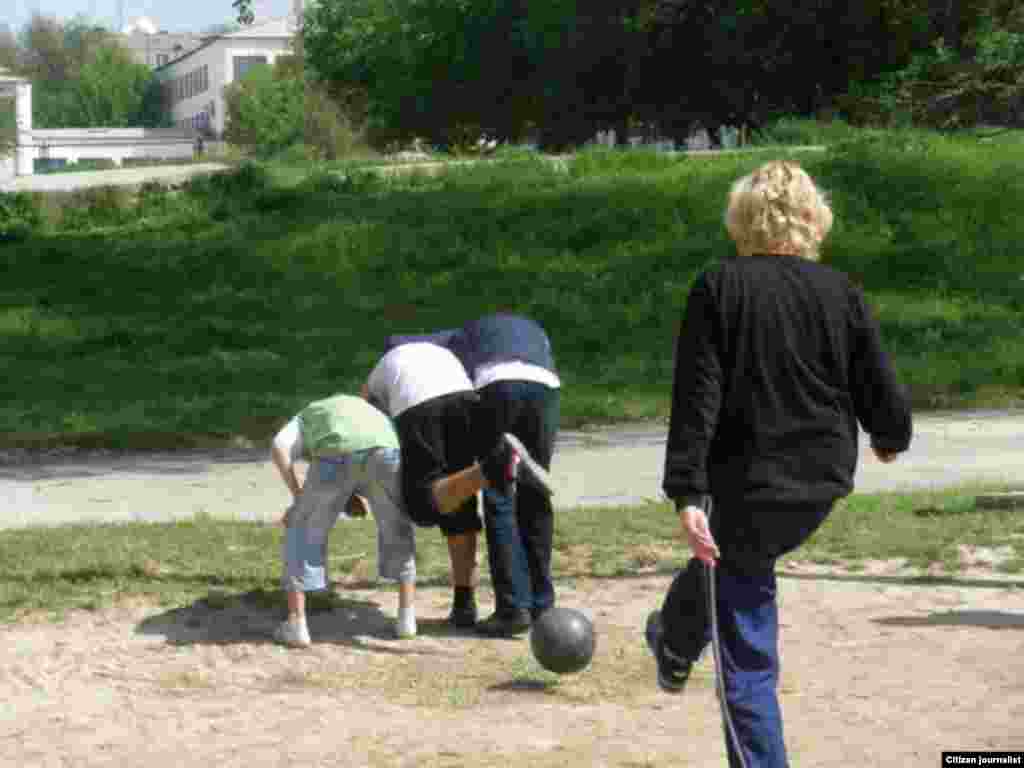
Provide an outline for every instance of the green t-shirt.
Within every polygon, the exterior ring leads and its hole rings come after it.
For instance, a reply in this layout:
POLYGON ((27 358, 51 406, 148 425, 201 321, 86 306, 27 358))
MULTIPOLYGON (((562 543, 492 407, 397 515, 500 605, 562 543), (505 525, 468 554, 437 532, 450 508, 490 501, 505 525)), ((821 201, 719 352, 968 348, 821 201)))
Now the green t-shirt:
POLYGON ((335 456, 373 448, 399 448, 399 440, 390 417, 360 397, 348 395, 339 395, 310 403, 298 416, 302 436, 304 451, 310 457, 335 456))

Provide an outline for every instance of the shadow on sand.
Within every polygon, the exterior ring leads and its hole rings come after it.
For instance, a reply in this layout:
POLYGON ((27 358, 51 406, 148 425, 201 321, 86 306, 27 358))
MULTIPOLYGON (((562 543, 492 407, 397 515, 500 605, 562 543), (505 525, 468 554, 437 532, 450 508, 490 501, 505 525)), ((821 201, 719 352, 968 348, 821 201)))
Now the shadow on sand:
MULTIPOLYGON (((172 646, 243 644, 273 644, 272 631, 285 616, 283 592, 276 590, 257 589, 238 594, 216 591, 186 606, 171 609, 144 619, 134 628, 137 634, 162 636, 172 646)), ((307 621, 314 645, 330 644, 377 652, 404 655, 431 654, 436 649, 414 645, 395 637, 393 606, 386 612, 377 601, 331 593, 307 595, 307 621)), ((455 629, 445 619, 419 618, 418 637, 475 637, 472 633, 455 629)))

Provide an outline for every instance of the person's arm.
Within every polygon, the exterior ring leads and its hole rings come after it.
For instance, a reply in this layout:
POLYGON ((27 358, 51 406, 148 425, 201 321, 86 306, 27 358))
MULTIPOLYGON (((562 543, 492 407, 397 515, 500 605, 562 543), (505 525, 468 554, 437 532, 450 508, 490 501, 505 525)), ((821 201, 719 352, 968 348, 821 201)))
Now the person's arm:
POLYGON ((302 445, 301 431, 297 418, 294 418, 278 432, 272 442, 271 449, 271 458, 283 481, 295 499, 301 494, 301 486, 295 471, 295 460, 301 455, 302 445))
POLYGON ((677 502, 690 497, 700 497, 709 492, 707 465, 711 442, 717 426, 722 397, 722 368, 719 356, 716 310, 706 276, 701 275, 691 290, 677 344, 663 486, 666 495, 677 502))
POLYGON ((676 350, 672 405, 666 454, 663 488, 667 496, 674 502, 686 541, 694 556, 713 566, 719 555, 704 508, 704 497, 708 492, 707 462, 711 441, 717 425, 722 396, 722 366, 719 358, 718 329, 715 304, 706 277, 701 275, 690 292, 676 350))
POLYGON ((888 463, 908 449, 912 435, 912 412, 906 393, 898 381, 894 370, 882 344, 880 328, 861 293, 855 290, 852 304, 854 333, 851 355, 851 393, 857 418, 870 437, 871 447, 881 462, 888 463))

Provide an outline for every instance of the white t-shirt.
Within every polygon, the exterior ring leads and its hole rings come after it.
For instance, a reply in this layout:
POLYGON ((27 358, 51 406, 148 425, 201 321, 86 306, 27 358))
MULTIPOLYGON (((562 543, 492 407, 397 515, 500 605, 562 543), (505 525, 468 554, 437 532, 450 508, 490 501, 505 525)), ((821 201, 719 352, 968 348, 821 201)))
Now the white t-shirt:
POLYGON ((383 356, 368 377, 367 386, 370 395, 393 419, 409 408, 434 398, 463 391, 473 391, 473 385, 459 359, 447 349, 432 343, 418 342, 397 346, 383 356))
POLYGON ((304 449, 299 420, 297 416, 291 419, 276 435, 273 440, 273 444, 290 457, 293 463, 303 457, 304 449))
POLYGON ((517 380, 539 383, 553 389, 559 389, 561 383, 557 374, 543 367, 519 361, 504 361, 481 366, 476 369, 473 382, 476 389, 481 389, 497 381, 517 380))

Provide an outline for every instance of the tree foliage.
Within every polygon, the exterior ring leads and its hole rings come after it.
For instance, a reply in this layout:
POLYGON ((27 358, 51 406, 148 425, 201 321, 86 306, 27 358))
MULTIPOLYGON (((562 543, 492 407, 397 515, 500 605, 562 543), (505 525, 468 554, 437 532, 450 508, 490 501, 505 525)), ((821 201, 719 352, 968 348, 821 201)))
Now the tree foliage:
POLYGON ((0 35, 0 58, 12 58, 11 70, 33 82, 33 124, 40 128, 157 126, 165 122, 158 86, 150 69, 132 58, 131 54, 106 30, 79 17, 64 24, 52 18, 35 15, 12 46, 0 35))
POLYGON ((230 143, 266 154, 272 154, 302 141, 303 135, 304 105, 302 81, 292 77, 278 75, 270 65, 262 65, 251 68, 244 77, 228 86, 225 91, 227 118, 225 137, 230 143))
POLYGON ((949 23, 933 24, 937 37, 925 48, 914 52, 904 66, 886 72, 873 81, 857 83, 837 100, 846 113, 856 122, 917 124, 943 129, 953 129, 988 124, 1024 126, 1024 6, 1000 0, 963 4, 955 15, 959 24, 968 23, 965 29, 957 29, 951 45, 946 36, 954 33, 949 23))
POLYGON ((0 96, 0 158, 6 156, 12 151, 16 144, 16 125, 13 99, 7 98, 0 96))
MULTIPOLYGON (((483 134, 506 141, 534 135, 545 147, 559 148, 583 142, 600 129, 614 128, 620 138, 637 125, 680 140, 702 125, 714 132, 721 125, 757 127, 782 114, 811 115, 852 103, 850 94, 863 93, 865 83, 884 83, 903 72, 906 83, 936 49, 947 51, 963 68, 951 91, 974 94, 966 100, 1014 99, 1019 79, 1017 20, 1024 14, 1019 0, 736 0, 548 0, 542 4, 520 0, 319 0, 306 10, 304 40, 307 65, 364 122, 377 144, 419 136, 439 145, 457 144, 483 134)), ((235 0, 235 8, 245 8, 248 0, 235 0)))

